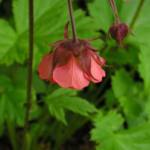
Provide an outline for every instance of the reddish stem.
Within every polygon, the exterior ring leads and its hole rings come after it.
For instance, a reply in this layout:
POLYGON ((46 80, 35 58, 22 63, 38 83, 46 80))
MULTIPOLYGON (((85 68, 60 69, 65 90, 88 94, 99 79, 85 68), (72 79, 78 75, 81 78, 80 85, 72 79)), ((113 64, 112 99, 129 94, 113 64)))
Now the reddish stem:
POLYGON ((73 40, 75 43, 77 40, 77 34, 76 30, 75 21, 73 14, 73 11, 72 0, 67 0, 68 2, 68 7, 70 18, 72 28, 73 40))
POLYGON ((109 2, 111 6, 115 19, 116 23, 120 23, 120 18, 118 12, 117 6, 116 5, 115 0, 109 0, 109 2))

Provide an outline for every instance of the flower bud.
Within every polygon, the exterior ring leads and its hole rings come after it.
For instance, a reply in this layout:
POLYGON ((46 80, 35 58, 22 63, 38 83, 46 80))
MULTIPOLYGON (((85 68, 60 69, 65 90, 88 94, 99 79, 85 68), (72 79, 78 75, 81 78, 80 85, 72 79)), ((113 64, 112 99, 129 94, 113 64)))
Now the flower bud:
POLYGON ((128 34, 129 30, 128 26, 124 23, 118 23, 113 25, 112 25, 109 30, 109 32, 112 38, 116 40, 120 45, 124 39, 128 34))

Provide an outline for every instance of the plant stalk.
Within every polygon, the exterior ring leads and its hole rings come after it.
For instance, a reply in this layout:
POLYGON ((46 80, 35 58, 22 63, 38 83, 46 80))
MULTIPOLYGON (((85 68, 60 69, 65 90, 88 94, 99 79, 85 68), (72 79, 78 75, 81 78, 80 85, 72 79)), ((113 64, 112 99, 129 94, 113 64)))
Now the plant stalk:
POLYGON ((77 40, 77 34, 76 30, 75 21, 73 14, 73 11, 72 0, 67 0, 68 4, 68 7, 70 19, 72 28, 73 40, 75 43, 77 40))
POLYGON ((115 0, 109 0, 110 5, 112 9, 115 19, 116 23, 120 23, 120 18, 118 12, 117 6, 116 5, 115 0))
POLYGON ((18 150, 18 144, 17 146, 18 142, 17 144, 17 138, 15 128, 14 122, 13 124, 12 120, 11 122, 9 117, 6 121, 6 123, 8 131, 9 136, 13 150, 18 150))
POLYGON ((132 29, 133 28, 135 23, 138 18, 142 8, 145 1, 146 0, 141 0, 139 3, 139 4, 134 15, 132 20, 130 24, 130 29, 132 29))
POLYGON ((26 135, 28 134, 29 126, 29 118, 32 102, 32 84, 33 68, 33 62, 34 46, 34 6, 33 1, 35 0, 28 0, 29 16, 29 53, 28 64, 28 68, 27 85, 27 92, 26 109, 25 116, 24 133, 24 141, 25 147, 29 147, 26 144, 26 135))

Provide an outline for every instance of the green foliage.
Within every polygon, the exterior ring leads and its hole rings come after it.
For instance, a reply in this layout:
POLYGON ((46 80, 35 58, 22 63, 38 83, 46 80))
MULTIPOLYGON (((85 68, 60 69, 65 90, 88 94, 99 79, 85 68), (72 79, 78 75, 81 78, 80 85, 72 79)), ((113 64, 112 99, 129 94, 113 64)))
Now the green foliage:
MULTIPOLYGON (((131 0, 133 1, 123 2, 117 1, 117 5, 119 10, 119 14, 122 21, 127 23, 130 27, 131 23, 133 25, 131 31, 134 34, 130 34, 127 39, 124 43, 126 46, 122 48, 119 48, 112 43, 112 41, 108 41, 105 52, 104 53, 107 59, 109 64, 115 64, 116 68, 112 70, 115 72, 111 78, 112 80, 112 87, 106 94, 106 108, 113 109, 115 107, 120 113, 116 113, 111 111, 105 115, 101 113, 98 114, 94 120, 94 127, 91 133, 92 140, 97 143, 97 150, 111 150, 109 149, 118 150, 148 150, 150 147, 149 143, 150 143, 149 121, 148 121, 150 114, 150 92, 149 94, 150 85, 149 81, 150 76, 149 72, 150 66, 148 62, 150 56, 149 49, 149 44, 150 40, 149 35, 150 26, 148 13, 150 1, 149 0, 145 0, 141 8, 140 12, 137 12, 137 8, 138 8, 141 1, 139 0, 131 0), (125 128, 123 125, 123 119, 125 122, 125 128), (132 20, 137 16, 136 20, 132 20), (121 113, 124 117, 120 116, 121 113)), ((99 27, 99 28, 107 33, 110 26, 113 22, 113 17, 111 13, 107 8, 107 2, 102 0, 96 0, 91 3, 88 6, 91 16, 95 18, 95 22, 99 27), (101 12, 104 16, 99 15, 101 12), (104 4, 99 6, 99 3, 104 4), (105 17, 107 20, 105 21, 105 17)), ((105 109, 104 113, 109 110, 105 109)))
MULTIPOLYGON (((60 146, 69 141, 75 141, 75 136, 77 131, 83 132, 81 129, 90 122, 94 125, 91 131, 91 140, 96 143, 96 150, 149 150, 150 148, 150 92, 150 65, 149 61, 150 55, 150 19, 149 14, 150 4, 150 0, 145 0, 140 10, 137 11, 141 0, 116 0, 117 5, 121 21, 127 23, 130 28, 129 36, 126 38, 121 47, 113 40, 108 35, 108 29, 114 22, 114 17, 110 6, 108 0, 90 0, 86 1, 87 11, 86 7, 81 10, 75 0, 75 15, 78 37, 90 39, 100 36, 100 40, 92 42, 106 59, 108 67, 106 79, 100 84, 94 85, 94 84, 82 91, 77 91, 59 88, 53 84, 48 84, 40 80, 37 73, 37 67, 43 55, 50 51, 49 44, 54 42, 63 38, 64 27, 68 19, 67 5, 66 0, 34 0, 34 14, 35 18, 34 23, 34 36, 35 40, 34 45, 34 65, 32 95, 32 103, 30 115, 30 129, 28 134, 31 144, 31 149, 38 149, 42 150, 41 146, 49 144, 53 146, 48 149, 64 149, 60 146)), ((12 9, 9 18, 4 19, 0 18, 0 134, 1 138, 4 136, 10 139, 13 149, 18 150, 16 144, 21 145, 18 137, 22 135, 26 102, 27 57, 28 51, 28 0, 12 0, 12 9)), ((69 27, 69 34, 71 38, 71 24, 69 27)))
MULTIPOLYGON (((40 58, 45 52, 46 54, 47 49, 49 49, 49 44, 61 38, 63 38, 63 29, 68 19, 67 18, 67 13, 61 13, 65 10, 67 10, 67 6, 66 1, 56 0, 54 1, 50 0, 46 0, 44 3, 40 0, 36 0, 35 5, 35 14, 34 12, 35 18, 34 22, 35 28, 35 44, 34 42, 35 50, 35 65, 39 64, 40 58), (58 18, 59 15, 59 20, 58 18)), ((0 22, 0 26, 3 30, 0 31, 1 43, 0 52, 1 50, 0 63, 8 65, 12 64, 15 62, 22 63, 26 60, 27 56, 28 48, 28 1, 24 0, 13 0, 13 8, 14 22, 15 26, 10 25, 7 21, 1 19, 0 22)), ((75 13, 77 23, 78 21, 77 30, 81 38, 85 37, 88 38, 97 36, 97 33, 93 30, 97 30, 96 26, 91 22, 93 22, 91 18, 87 17, 85 17, 84 12, 80 11, 82 10, 78 10, 75 13)))
POLYGON ((122 70, 118 70, 115 75, 112 79, 112 87, 115 95, 119 102, 121 107, 122 107, 125 114, 127 118, 129 124, 132 125, 139 123, 137 122, 141 123, 141 119, 143 119, 143 115, 142 113, 144 110, 144 94, 140 91, 142 91, 142 89, 141 85, 136 85, 133 81, 132 79, 126 71, 122 70), (137 117, 138 115, 138 119, 137 117), (133 121, 134 119, 134 123, 133 121))
POLYGON ((57 89, 59 90, 56 90, 50 95, 46 97, 46 100, 50 113, 54 116, 59 120, 66 124, 67 123, 65 117, 65 110, 67 110, 71 111, 75 113, 77 113, 84 116, 88 116, 90 112, 91 113, 92 113, 96 112, 96 108, 91 104, 85 100, 81 98, 77 97, 76 92, 71 90, 57 89))
POLYGON ((11 82, 10 78, 1 75, 0 78, 0 125, 4 124, 5 121, 9 120, 15 122, 17 122, 17 124, 22 126, 24 121, 24 112, 25 94, 26 94, 25 89, 21 89, 15 88, 15 87, 11 82))
POLYGON ((140 60, 139 71, 141 75, 142 79, 143 77, 145 88, 148 94, 149 94, 150 84, 150 77, 149 79, 150 75, 150 71, 149 73, 150 67, 149 61, 150 51, 150 46, 148 45, 142 45, 141 48, 142 49, 140 55, 140 60))
MULTIPOLYGON (((7 57, 12 49, 13 51, 14 49, 15 44, 17 37, 17 36, 15 32, 12 27, 11 27, 7 21, 0 19, 0 27, 2 30, 0 32, 0 46, 1 44, 0 53, 0 62, 2 62, 2 58, 4 62, 7 63, 8 60, 7 57)), ((14 55, 9 57, 14 57, 14 58, 16 57, 14 53, 11 54, 14 55)))
POLYGON ((139 70, 140 74, 144 81, 144 91, 147 97, 147 100, 145 106, 146 104, 145 108, 145 112, 148 116, 149 119, 150 117, 150 91, 149 93, 150 85, 150 75, 149 71, 150 69, 149 58, 150 54, 149 49, 150 48, 149 44, 145 45, 142 45, 141 47, 142 49, 140 55, 140 59, 139 70))
POLYGON ((144 124, 140 124, 142 125, 132 128, 123 130, 122 127, 123 123, 123 119, 121 115, 115 112, 109 112, 108 114, 104 115, 101 114, 103 113, 100 113, 96 116, 94 120, 94 124, 95 128, 91 131, 92 140, 96 141, 97 145, 96 150, 111 150, 109 149, 118 150, 149 150, 150 144, 150 134, 149 127, 150 123, 144 124))

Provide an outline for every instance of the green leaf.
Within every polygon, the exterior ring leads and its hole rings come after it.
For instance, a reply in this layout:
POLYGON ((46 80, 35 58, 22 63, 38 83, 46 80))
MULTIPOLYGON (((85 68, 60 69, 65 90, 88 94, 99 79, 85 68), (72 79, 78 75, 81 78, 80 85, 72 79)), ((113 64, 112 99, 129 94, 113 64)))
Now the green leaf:
POLYGON ((119 14, 121 18, 122 21, 128 23, 126 24, 130 24, 131 23, 136 11, 138 6, 140 2, 140 0, 133 0, 129 1, 126 1, 122 2, 122 6, 119 12, 119 14))
MULTIPOLYGON (((113 14, 109 1, 105 0, 94 0, 93 2, 88 4, 88 7, 90 15, 94 18, 95 23, 99 29, 101 29, 105 31, 107 33, 109 29, 109 28, 114 22, 114 18, 113 14)), ((119 13, 122 7, 123 3, 123 1, 121 0, 117 0, 116 3, 119 11, 119 13)))
POLYGON ((111 136, 113 131, 118 131, 121 127, 124 120, 123 119, 121 115, 116 113, 115 111, 111 111, 109 112, 104 116, 100 111, 94 119, 93 122, 94 120, 94 127, 96 128, 92 129, 91 134, 91 139, 97 143, 98 143, 102 140, 107 140, 108 136, 111 136))
POLYGON ((114 76, 112 78, 112 88, 116 97, 118 100, 127 118, 129 124, 132 125, 136 125, 136 124, 141 122, 141 119, 144 119, 142 115, 144 114, 142 114, 144 107, 144 99, 142 91, 141 93, 142 87, 143 86, 134 83, 132 79, 128 73, 125 70, 121 69, 123 70, 118 70, 114 76), (135 120, 133 123, 133 119, 135 120), (136 117, 139 116, 138 118, 136 117))
POLYGON ((48 104, 49 111, 51 114, 53 116, 58 120, 65 124, 66 125, 67 125, 67 121, 66 121, 64 109, 63 110, 62 106, 57 105, 52 103, 53 104, 48 104))
POLYGON ((135 34, 135 36, 136 40, 140 42, 140 43, 144 43, 149 44, 150 40, 149 29, 150 31, 150 20, 149 16, 147 12, 149 11, 150 7, 150 2, 149 0, 145 0, 144 4, 141 10, 141 12, 138 19, 136 24, 135 25, 133 33, 135 34))
POLYGON ((148 43, 147 45, 145 44, 146 45, 141 45, 141 51, 139 55, 140 59, 139 70, 139 72, 144 81, 144 91, 146 96, 145 99, 146 100, 145 105, 145 112, 149 119, 150 119, 150 95, 149 91, 150 87, 150 71, 149 73, 150 69, 149 59, 150 55, 150 46, 148 43))
POLYGON ((9 78, 1 75, 0 78, 0 124, 3 124, 8 118, 11 121, 15 122, 19 125, 23 125, 24 119, 24 107, 26 91, 23 89, 19 89, 14 86, 9 78))
POLYGON ((148 119, 150 120, 150 96, 149 94, 146 98, 147 100, 145 106, 145 113, 148 119))
POLYGON ((2 63, 2 61, 5 61, 6 64, 8 62, 5 60, 10 51, 13 51, 14 53, 14 48, 17 36, 15 32, 11 27, 7 21, 0 19, 0 30, 1 28, 0 33, 0 63, 2 63))
POLYGON ((77 97, 76 92, 72 90, 71 90, 60 89, 56 90, 50 95, 46 97, 46 102, 48 106, 50 113, 54 116, 59 120, 63 122, 64 123, 66 123, 65 116, 65 110, 68 110, 81 115, 84 116, 89 116, 89 113, 92 113, 96 111, 96 108, 91 104, 87 101, 79 97, 77 97))
POLYGON ((150 84, 150 65, 149 61, 150 55, 150 45, 146 44, 148 45, 144 44, 146 45, 141 45, 141 50, 139 58, 140 56, 140 58, 139 72, 140 72, 142 79, 143 77, 146 92, 148 93, 146 94, 149 94, 150 84))
MULTIPOLYGON (((68 20, 68 18, 67 1, 58 0, 52 1, 54 0, 45 0, 44 3, 40 0, 36 0, 34 3, 35 8, 34 9, 34 24, 35 40, 34 47, 35 51, 34 55, 37 57, 34 57, 35 64, 34 67, 36 67, 40 60, 43 55, 48 52, 50 42, 51 43, 52 43, 57 40, 63 39, 64 26, 68 20)), ((28 46, 28 1, 24 0, 13 0, 13 11, 15 27, 14 32, 13 29, 7 24, 9 23, 1 19, 0 22, 0 26, 3 30, 0 31, 0 46, 2 50, 0 52, 0 63, 3 63, 9 65, 15 62, 24 63, 25 59, 27 58, 28 46), (4 33, 9 33, 7 34, 4 33), (1 58, 4 57, 3 59, 1 58)), ((81 38, 88 38, 97 37, 98 33, 97 32, 97 28, 93 21, 90 17, 85 16, 84 12, 78 9, 74 12, 76 21, 77 27, 78 36, 81 38)), ((94 42, 97 43, 99 42, 94 42)))
POLYGON ((141 7, 141 0, 133 0, 126 2, 123 6, 120 14, 122 19, 130 25, 133 20, 135 15, 136 15, 136 12, 139 7, 140 4, 141 8, 138 12, 139 13, 136 20, 135 21, 132 31, 134 35, 131 35, 131 39, 133 40, 133 38, 136 42, 143 43, 149 43, 150 36, 149 35, 150 25, 150 21, 149 14, 146 12, 149 12, 150 6, 150 2, 149 0, 145 0, 143 1, 143 5, 141 7), (127 10, 129 11, 126 11, 127 10))
POLYGON ((143 124, 139 126, 132 128, 124 130, 121 129, 123 121, 123 118, 118 114, 114 112, 111 112, 106 115, 98 114, 97 118, 94 120, 94 124, 95 128, 92 130, 91 134, 92 140, 96 142, 97 144, 96 150, 139 150, 149 150, 150 148, 150 132, 149 127, 150 123, 143 124))
POLYGON ((93 17, 96 24, 100 29, 105 29, 103 30, 107 32, 109 28, 113 21, 113 15, 111 9, 110 5, 109 7, 109 2, 105 0, 95 0, 95 1, 89 4, 88 6, 90 13, 91 16, 93 17))
MULTIPOLYGON (((117 0, 116 3, 118 7, 118 10, 121 21, 126 23, 130 26, 131 22, 132 23, 135 16, 136 15, 137 15, 132 31, 133 34, 129 34, 129 40, 138 42, 143 43, 149 43, 150 35, 149 37, 150 23, 150 18, 148 13, 150 8, 150 1, 148 0, 144 0, 143 5, 139 11, 138 13, 140 14, 136 14, 137 10, 141 1, 142 0, 131 0, 129 1, 117 0)), ((94 0, 94 2, 90 3, 88 6, 90 15, 94 18, 95 24, 101 29, 107 33, 110 26, 113 24, 114 20, 113 13, 110 6, 108 1, 104 0, 94 0)))

